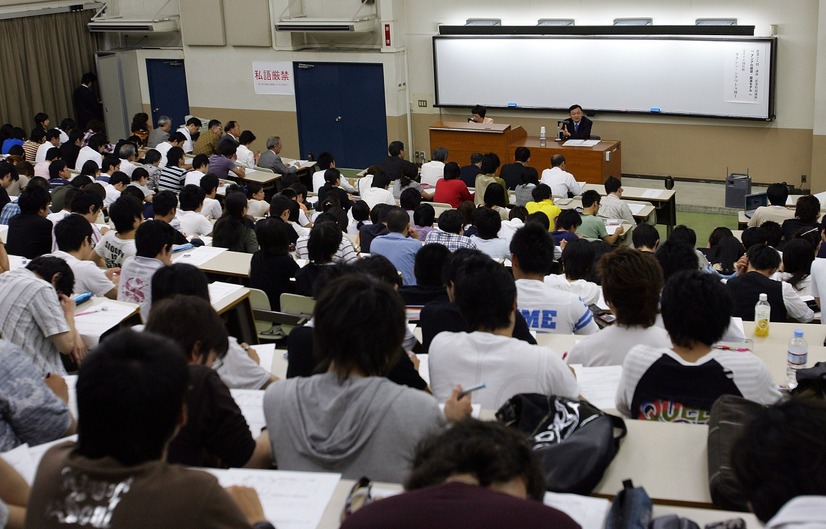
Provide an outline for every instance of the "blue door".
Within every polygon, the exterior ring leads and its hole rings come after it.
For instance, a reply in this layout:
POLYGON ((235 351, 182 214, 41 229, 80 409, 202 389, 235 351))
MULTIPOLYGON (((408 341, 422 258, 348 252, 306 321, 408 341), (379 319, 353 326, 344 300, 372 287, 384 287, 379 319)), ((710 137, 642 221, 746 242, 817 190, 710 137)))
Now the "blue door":
POLYGON ((385 157, 388 142, 387 133, 383 70, 382 64, 344 63, 319 63, 295 62, 294 66, 300 154, 305 159, 310 151, 316 156, 321 152, 328 151, 334 153, 337 167, 365 168, 380 161, 385 157))
POLYGON ((185 123, 185 116, 189 114, 189 106, 184 61, 169 59, 147 59, 146 63, 151 106, 152 110, 151 117, 154 126, 161 115, 169 116, 172 120, 172 131, 185 123))

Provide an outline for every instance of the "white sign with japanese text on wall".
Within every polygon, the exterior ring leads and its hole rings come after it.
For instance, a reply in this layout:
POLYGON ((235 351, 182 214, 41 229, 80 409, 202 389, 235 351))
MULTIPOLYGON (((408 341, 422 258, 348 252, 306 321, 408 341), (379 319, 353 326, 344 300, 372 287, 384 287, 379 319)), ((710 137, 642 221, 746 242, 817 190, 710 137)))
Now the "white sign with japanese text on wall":
POLYGON ((252 62, 252 73, 255 92, 257 94, 294 95, 293 66, 292 62, 252 62))

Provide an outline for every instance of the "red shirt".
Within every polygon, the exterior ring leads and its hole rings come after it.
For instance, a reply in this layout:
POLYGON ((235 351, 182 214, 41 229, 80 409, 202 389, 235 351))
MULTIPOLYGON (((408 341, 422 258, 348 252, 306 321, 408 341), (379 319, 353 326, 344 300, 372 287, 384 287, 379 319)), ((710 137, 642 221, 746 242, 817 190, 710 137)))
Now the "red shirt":
POLYGON ((462 181, 458 179, 449 180, 442 178, 437 183, 433 200, 434 202, 450 204, 454 208, 458 208, 463 201, 469 200, 473 200, 473 196, 469 191, 466 184, 462 181))

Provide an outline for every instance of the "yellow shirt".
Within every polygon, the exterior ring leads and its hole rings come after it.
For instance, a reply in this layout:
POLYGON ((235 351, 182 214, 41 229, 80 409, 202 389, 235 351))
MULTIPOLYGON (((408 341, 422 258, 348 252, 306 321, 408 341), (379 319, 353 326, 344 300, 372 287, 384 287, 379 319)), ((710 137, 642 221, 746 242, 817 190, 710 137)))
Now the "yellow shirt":
POLYGON ((540 202, 528 202, 525 206, 529 214, 540 212, 544 213, 550 219, 550 226, 549 231, 554 231, 557 218, 561 212, 561 209, 555 205, 551 199, 547 199, 540 202))

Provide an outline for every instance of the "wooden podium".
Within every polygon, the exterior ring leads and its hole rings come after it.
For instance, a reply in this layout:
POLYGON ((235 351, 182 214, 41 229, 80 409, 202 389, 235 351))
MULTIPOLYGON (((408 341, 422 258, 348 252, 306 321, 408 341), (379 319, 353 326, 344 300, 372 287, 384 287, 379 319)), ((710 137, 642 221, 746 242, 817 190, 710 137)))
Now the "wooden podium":
POLYGON ((430 141, 431 149, 441 146, 446 148, 449 153, 449 160, 464 166, 470 164, 470 157, 474 152, 485 153, 492 152, 497 154, 504 165, 513 155, 511 145, 521 142, 527 138, 527 132, 521 127, 512 128, 509 124, 479 124, 471 122, 452 122, 440 121, 433 124, 430 129, 430 141))
POLYGON ((440 121, 433 124, 430 129, 430 144, 432 149, 443 145, 449 152, 449 161, 454 161, 463 166, 469 163, 471 154, 475 152, 483 153, 492 152, 498 155, 502 164, 515 162, 514 154, 516 147, 525 146, 531 150, 531 165, 541 174, 543 170, 550 167, 550 159, 555 154, 561 154, 565 157, 567 171, 572 173, 578 181, 601 184, 611 175, 621 179, 621 142, 613 140, 603 140, 593 147, 569 147, 549 139, 543 147, 538 137, 528 137, 526 132, 521 126, 513 127, 507 124, 484 124, 440 121))

